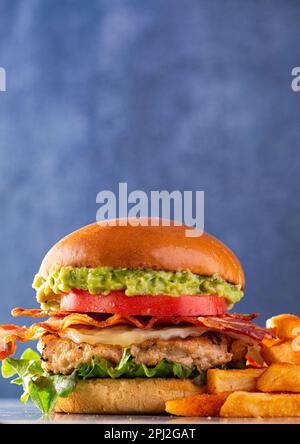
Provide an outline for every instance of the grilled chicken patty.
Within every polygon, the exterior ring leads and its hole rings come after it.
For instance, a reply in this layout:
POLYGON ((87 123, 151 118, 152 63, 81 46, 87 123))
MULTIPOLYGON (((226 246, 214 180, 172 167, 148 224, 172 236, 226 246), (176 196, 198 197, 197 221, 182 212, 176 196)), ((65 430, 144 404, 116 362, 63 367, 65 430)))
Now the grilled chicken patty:
MULTIPOLYGON (((167 340, 157 339, 148 340, 131 346, 131 353, 136 363, 143 363, 148 366, 154 366, 164 359, 192 367, 196 366, 198 370, 206 370, 224 364, 242 359, 246 355, 247 347, 241 340, 234 340, 227 336, 221 334, 208 332, 198 337, 189 337, 185 339, 176 338, 167 340)), ((70 374, 81 363, 90 363, 93 357, 103 358, 115 365, 119 363, 123 353, 122 346, 102 344, 92 345, 85 343, 76 343, 68 339, 64 339, 52 334, 46 334, 40 339, 38 348, 42 355, 45 370, 57 374, 70 374)))

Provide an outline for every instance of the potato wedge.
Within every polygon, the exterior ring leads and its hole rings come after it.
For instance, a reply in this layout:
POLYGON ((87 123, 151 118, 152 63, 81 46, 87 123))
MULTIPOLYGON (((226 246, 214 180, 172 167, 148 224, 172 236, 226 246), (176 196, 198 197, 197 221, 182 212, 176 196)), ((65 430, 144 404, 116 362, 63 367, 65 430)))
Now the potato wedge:
POLYGON ((300 417, 300 394, 280 394, 258 393, 238 391, 229 395, 225 402, 221 408, 220 413, 220 417, 300 417))
POLYGON ((300 346, 299 342, 300 337, 298 337, 293 339, 287 340, 280 343, 269 348, 265 348, 260 352, 268 365, 275 363, 282 363, 284 362, 292 364, 300 364, 300 346))
POLYGON ((257 383, 257 389, 266 392, 291 392, 300 393, 300 365, 297 365, 285 363, 274 363, 258 378, 257 383))
POLYGON ((294 315, 288 314, 284 314, 275 316, 267 320, 266 324, 267 328, 272 328, 278 338, 285 339, 290 339, 294 338, 300 334, 300 317, 294 315))
POLYGON ((221 408, 228 395, 229 394, 223 393, 218 394, 199 394, 166 402, 166 412, 174 415, 181 416, 188 416, 205 417, 209 416, 213 417, 218 416, 221 408))
POLYGON ((252 369, 232 370, 228 370, 212 369, 208 370, 207 375, 207 389, 209 393, 217 393, 237 391, 256 391, 256 384, 257 380, 267 368, 252 369))

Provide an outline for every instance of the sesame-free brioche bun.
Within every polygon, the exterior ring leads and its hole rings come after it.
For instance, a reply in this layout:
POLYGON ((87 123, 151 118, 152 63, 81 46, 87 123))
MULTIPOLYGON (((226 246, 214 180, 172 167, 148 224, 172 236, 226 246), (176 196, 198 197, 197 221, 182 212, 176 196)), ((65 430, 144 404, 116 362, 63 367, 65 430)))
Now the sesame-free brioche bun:
POLYGON ((66 398, 58 398, 54 410, 57 413, 107 414, 159 414, 165 412, 165 402, 169 400, 185 397, 198 393, 204 393, 205 387, 196 386, 190 379, 160 378, 108 379, 102 379, 92 379, 78 382, 75 391, 66 398))
POLYGON ((226 281, 244 287, 244 274, 240 262, 230 249, 220 241, 208 233, 204 233, 197 237, 186 236, 186 231, 193 229, 184 225, 178 226, 172 225, 163 227, 161 219, 158 226, 132 225, 132 218, 129 225, 120 226, 120 220, 116 220, 116 226, 108 225, 106 221, 92 224, 84 227, 68 235, 52 247, 45 257, 40 268, 41 275, 45 278, 58 266, 88 267, 107 266, 115 268, 140 269, 152 269, 170 271, 174 272, 188 270, 196 274, 209 276, 216 273, 226 281))

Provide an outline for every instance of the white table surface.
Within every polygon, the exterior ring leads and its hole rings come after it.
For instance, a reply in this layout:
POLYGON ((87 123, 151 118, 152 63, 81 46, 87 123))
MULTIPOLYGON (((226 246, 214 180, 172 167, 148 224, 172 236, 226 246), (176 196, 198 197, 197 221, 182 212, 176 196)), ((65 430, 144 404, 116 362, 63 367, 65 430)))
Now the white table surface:
POLYGON ((300 424, 300 418, 275 418, 255 419, 249 418, 245 419, 237 418, 200 418, 186 417, 188 418, 169 416, 146 416, 124 415, 98 415, 52 414, 50 418, 46 420, 41 418, 41 414, 37 408, 29 402, 25 406, 20 400, 4 399, 0 401, 0 423, 39 423, 43 422, 52 423, 91 423, 104 424, 163 424, 167 425, 186 424, 247 424, 251 423, 256 424, 271 424, 292 423, 300 424))

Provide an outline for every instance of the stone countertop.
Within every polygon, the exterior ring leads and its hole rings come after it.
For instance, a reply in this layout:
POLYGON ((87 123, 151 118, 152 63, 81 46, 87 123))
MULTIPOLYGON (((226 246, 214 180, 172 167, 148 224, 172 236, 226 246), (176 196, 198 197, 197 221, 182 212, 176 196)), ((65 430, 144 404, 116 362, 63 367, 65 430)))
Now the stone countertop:
POLYGON ((229 419, 225 418, 197 418, 187 417, 187 418, 168 416, 146 416, 124 415, 100 415, 58 414, 52 414, 50 418, 46 420, 42 418, 40 413, 34 405, 30 403, 26 405, 22 404, 19 400, 4 399, 0 401, 0 423, 17 423, 21 424, 28 423, 77 423, 100 424, 158 424, 165 425, 188 424, 247 424, 251 423, 256 424, 262 423, 267 424, 279 424, 283 423, 300 424, 300 418, 267 418, 263 419, 245 418, 233 418, 229 419))

